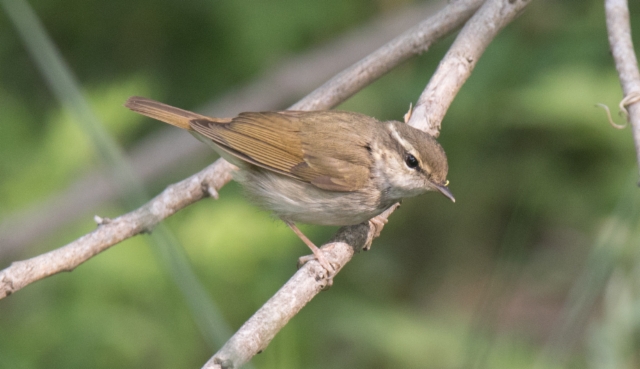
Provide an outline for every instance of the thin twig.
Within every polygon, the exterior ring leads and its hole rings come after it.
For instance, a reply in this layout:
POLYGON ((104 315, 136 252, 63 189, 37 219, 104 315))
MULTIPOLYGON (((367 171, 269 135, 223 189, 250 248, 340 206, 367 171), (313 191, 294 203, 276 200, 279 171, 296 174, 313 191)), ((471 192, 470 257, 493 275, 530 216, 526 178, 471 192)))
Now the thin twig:
MULTIPOLYGON (((72 270, 81 263, 121 241, 150 229, 159 222, 182 208, 208 195, 203 193, 191 193, 185 190, 185 194, 175 191, 174 187, 181 184, 199 182, 203 178, 210 179, 217 175, 221 178, 225 178, 225 184, 230 177, 230 166, 220 160, 194 175, 168 188, 149 203, 139 209, 117 218, 103 230, 100 228, 61 248, 25 261, 15 262, 0 272, 0 299, 29 284, 58 272, 72 270), (164 206, 172 208, 172 212, 165 212, 163 217, 150 216, 146 218, 144 212, 149 208, 152 203, 154 208, 164 206), (174 207, 169 204, 163 205, 162 200, 166 196, 179 203, 181 207, 174 207), (141 219, 148 220, 141 226, 137 227, 122 221, 124 219, 136 223, 141 219), (214 171, 218 166, 226 167, 227 171, 214 171), (119 237, 112 237, 115 233, 119 237), (180 196, 185 197, 180 201, 180 196)), ((462 24, 469 16, 469 12, 461 12, 460 3, 466 3, 473 8, 478 0, 460 0, 446 7, 434 17, 444 28, 451 29, 451 23, 462 24), (446 16, 441 16, 444 14, 456 14, 458 17, 446 16)), ((323 105, 327 102, 323 99, 305 99, 307 108, 314 110, 327 109, 332 107, 323 105)), ((335 89, 325 89, 323 93, 328 94, 336 94, 335 89)), ((375 74, 369 74, 369 84, 375 78, 375 74)), ((345 78, 343 84, 353 83, 351 79, 345 78)), ((411 43, 412 39, 407 37, 406 42, 411 43)), ((442 37, 441 33, 433 37, 442 37)), ((365 58, 366 63, 372 62, 365 58)), ((411 50, 403 49, 406 53, 411 50)), ((381 62, 387 63, 386 59, 381 62)), ((220 188, 214 187, 216 191, 220 188)))
MULTIPOLYGON (((0 273, 0 290, 12 292, 38 279, 48 276, 57 271, 70 270, 97 253, 126 238, 149 229, 163 218, 168 216, 183 207, 205 196, 208 191, 201 186, 209 180, 221 179, 212 187, 217 191, 229 178, 230 169, 220 169, 221 173, 215 173, 213 178, 208 176, 213 170, 209 168, 169 188, 144 207, 100 226, 98 230, 59 250, 22 262, 15 263, 0 273), (25 277, 29 272, 42 267, 40 263, 54 266, 45 273, 37 272, 34 277, 25 277), (174 201, 181 196, 176 186, 185 186, 184 191, 193 193, 187 201, 174 201), (99 237, 105 237, 107 242, 94 245, 99 237), (172 206, 165 202, 165 197, 173 198, 172 206), (79 250, 83 257, 79 259, 72 255, 79 250), (120 228, 126 229, 126 233, 117 232, 120 228)), ((323 288, 322 272, 316 262, 308 262, 294 277, 293 281, 269 302, 248 323, 247 329, 241 329, 204 367, 239 367, 267 345, 280 328, 316 294, 323 288), (251 322, 260 322, 263 328, 265 323, 269 328, 266 334, 260 327, 257 331, 251 329, 251 322), (263 314, 272 310, 273 303, 277 305, 276 316, 263 314), (278 301, 290 301, 284 305, 278 305, 278 301), (298 300, 292 296, 305 296, 298 300), (293 285, 294 290, 288 290, 293 285)), ((330 259, 342 267, 349 261, 355 250, 369 238, 373 228, 365 224, 357 226, 343 228, 339 233, 340 239, 329 252, 330 259)), ((324 100, 310 97, 305 107, 311 109, 330 108, 322 105, 324 100)), ((477 59, 485 48, 469 54, 477 59)), ((335 87, 327 86, 326 93, 335 94, 335 87)), ((212 167, 229 165, 222 161, 217 161, 212 167)), ((460 1, 448 6, 445 11, 464 2, 460 1)), ((393 209, 381 216, 384 220, 393 209)), ((486 33, 492 31, 491 27, 487 30, 481 30, 486 33)), ((355 83, 352 79, 345 83, 355 83)), ((475 4, 471 0, 466 4, 475 4)))
POLYGON ((481 55, 489 44, 501 30, 521 13, 531 0, 488 0, 466 24, 443 59, 421 95, 414 109, 408 124, 438 137, 440 131, 441 123, 451 103, 464 83, 469 77, 481 55))
POLYGON ((343 71, 289 108, 291 110, 317 110, 318 106, 325 107, 334 107, 373 81, 380 77, 411 56, 425 52, 436 41, 458 28, 483 4, 485 0, 459 0, 452 2, 443 10, 414 27, 383 46, 351 67, 343 71))
MULTIPOLYGON (((203 186, 212 186, 216 191, 229 180, 231 169, 226 162, 220 160, 192 177, 170 187, 144 207, 102 225, 94 232, 58 250, 23 262, 19 262, 0 272, 0 291, 13 292, 33 281, 63 270, 70 270, 97 253, 126 238, 148 230, 162 219, 210 193, 203 186), (46 273, 37 271, 34 278, 27 275, 50 264, 46 273), (81 254, 81 258, 68 254, 81 254)), ((280 292, 252 317, 244 328, 237 332, 213 358, 206 364, 205 368, 225 368, 238 367, 247 361, 266 346, 284 324, 324 287, 323 272, 315 261, 306 264, 280 292)), ((327 251, 329 259, 342 267, 349 261, 353 254, 369 238, 374 229, 366 224, 342 228, 331 249, 327 251)), ((478 27, 477 34, 464 36, 469 38, 466 42, 474 42, 478 34, 496 35, 496 24, 502 25, 509 23, 503 19, 513 19, 516 14, 504 11, 503 7, 489 7, 493 12, 485 11, 484 28, 478 27)), ((331 97, 323 98, 315 93, 294 107, 298 109, 326 109, 336 102, 331 97)), ((347 88, 329 84, 325 86, 322 93, 347 97, 352 93, 347 88)), ((470 9, 478 0, 456 1, 442 12, 457 10, 459 15, 458 22, 464 21, 464 15, 459 12, 460 4, 466 4, 470 9)), ((374 69, 362 79, 344 78, 345 86, 364 80, 376 78, 378 71, 386 68, 374 69)), ((470 47, 468 56, 477 61, 484 49, 470 47)), ((422 94, 433 101, 440 92, 434 91, 422 94)), ((441 65, 434 78, 449 72, 441 65)), ((380 219, 386 219, 393 209, 380 215, 380 219)), ((433 122, 438 119, 425 113, 425 118, 433 122)), ((419 52, 422 48, 412 47, 407 52, 419 52)), ((446 64, 447 57, 442 64, 457 67, 456 63, 446 64)), ((451 19, 445 17, 440 19, 449 23, 451 19)), ((527 3, 515 1, 514 6, 527 3)), ((405 58, 395 58, 397 63, 405 58)), ((464 82, 465 75, 459 78, 464 82)), ((438 120, 436 127, 441 126, 438 120)), ((409 43, 415 40, 407 39, 409 43)), ((434 36, 441 37, 442 33, 434 36)))
POLYGON ((234 167, 230 164, 223 160, 219 160, 197 174, 170 186, 159 195, 143 206, 131 212, 117 218, 106 221, 101 218, 97 229, 65 246, 41 255, 22 261, 15 262, 0 272, 0 299, 5 297, 33 282, 63 271, 70 271, 97 254, 116 244, 141 233, 148 232, 161 221, 185 207, 209 195, 211 187, 215 192, 231 180, 231 174, 234 167))
POLYGON ((640 93, 640 74, 632 40, 627 0, 605 0, 606 21, 609 41, 611 50, 619 76, 624 96, 622 106, 627 108, 628 114, 628 121, 631 123, 639 168, 640 168, 640 104, 638 104, 640 93))
MULTIPOLYGON (((359 26, 328 43, 283 60, 251 83, 232 89, 221 97, 194 110, 208 116, 234 116, 243 111, 268 111, 281 109, 310 91, 406 30, 408 24, 415 24, 432 15, 446 4, 442 2, 422 2, 409 5, 392 14, 385 14, 369 23, 359 26)), ((102 170, 93 170, 72 183, 67 189, 29 207, 7 215, 0 220, 0 260, 10 260, 11 255, 23 251, 26 246, 47 238, 50 234, 80 217, 85 217, 99 208, 100 204, 108 202, 122 195, 120 186, 116 185, 112 176, 102 170)), ((202 144, 184 131, 167 127, 138 142, 127 157, 135 173, 144 183, 151 183, 177 170, 184 162, 212 155, 210 147, 202 144), (173 150, 165 150, 170 145, 173 150)))
MULTIPOLYGON (((318 262, 306 264, 301 268, 262 306, 202 368, 237 368, 248 361, 258 353, 265 349, 278 332, 293 317, 314 297, 326 287, 326 280, 316 277, 325 272, 318 262)), ((331 241, 330 246, 322 248, 328 261, 338 265, 336 273, 351 259, 356 251, 360 251, 370 238, 374 238, 379 230, 370 223, 363 223, 358 225, 341 228, 331 241)), ((395 204, 377 217, 384 222, 388 217, 400 204, 395 204)))
MULTIPOLYGON (((298 271, 286 285, 242 326, 238 332, 204 365, 202 369, 230 369, 239 367, 265 348, 278 331, 314 296, 322 290, 324 281, 318 278, 318 274, 313 274, 314 267, 320 269, 315 262, 298 271)), ((457 73, 449 68, 459 68, 457 61, 461 55, 474 61, 479 59, 488 44, 504 26, 517 17, 529 1, 489 0, 469 22, 473 22, 471 27, 465 25, 466 32, 461 32, 452 46, 453 51, 449 51, 431 80, 450 80, 459 89, 469 76, 471 69, 466 73, 457 73), (484 47, 477 47, 474 43, 482 43, 484 47)), ((342 266, 353 257, 353 247, 361 247, 362 242, 339 243, 330 250, 330 261, 342 266)), ((364 225, 342 228, 338 235, 360 240, 365 236, 372 237, 366 232, 374 232, 373 227, 364 225)), ((455 96, 441 89, 428 87, 421 97, 428 101, 439 102, 442 94, 444 100, 451 99, 455 96)), ((422 112, 424 121, 437 123, 430 129, 437 134, 440 127, 440 121, 444 115, 444 111, 422 112)), ((396 208, 394 207, 377 217, 384 222, 396 208)), ((331 82, 324 87, 331 90, 331 82)), ((448 108, 450 102, 440 105, 448 108)))

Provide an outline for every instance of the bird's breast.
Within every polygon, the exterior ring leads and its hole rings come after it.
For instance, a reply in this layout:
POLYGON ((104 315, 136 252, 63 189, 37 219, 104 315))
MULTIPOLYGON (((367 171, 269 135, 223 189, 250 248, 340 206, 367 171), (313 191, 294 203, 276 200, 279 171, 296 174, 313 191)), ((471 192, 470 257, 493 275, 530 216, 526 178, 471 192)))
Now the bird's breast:
POLYGON ((381 195, 381 191, 374 187, 365 187, 357 191, 345 192, 323 190, 309 183, 301 181, 282 175, 258 168, 254 168, 250 170, 240 170, 233 178, 241 183, 251 201, 281 218, 289 221, 322 225, 335 225, 340 226, 357 224, 365 221, 379 214, 394 202, 385 201, 381 195))

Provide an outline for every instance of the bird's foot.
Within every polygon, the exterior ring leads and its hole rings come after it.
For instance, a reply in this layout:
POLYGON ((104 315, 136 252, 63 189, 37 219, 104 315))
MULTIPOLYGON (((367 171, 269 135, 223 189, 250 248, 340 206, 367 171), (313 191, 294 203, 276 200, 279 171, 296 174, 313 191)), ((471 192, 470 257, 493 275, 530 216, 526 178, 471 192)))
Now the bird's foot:
MULTIPOLYGON (((316 260, 325 270, 326 274, 325 278, 328 284, 322 288, 324 290, 328 289, 333 283, 333 277, 337 272, 339 265, 333 266, 326 258, 322 250, 319 248, 304 235, 297 227, 294 223, 286 221, 285 222, 311 250, 314 254, 299 258, 298 267, 299 268, 309 261, 316 260)), ((334 247, 333 243, 325 246, 324 250, 329 250, 334 247)))
POLYGON ((307 262, 315 260, 322 266, 326 273, 325 279, 327 284, 321 289, 326 290, 332 286, 333 282, 333 278, 341 266, 337 263, 333 263, 329 262, 325 256, 324 251, 328 251, 332 249, 335 245, 335 243, 331 243, 326 245, 322 249, 316 248, 317 252, 312 249, 314 253, 310 255, 303 256, 298 259, 297 267, 300 268, 306 264, 307 262))
POLYGON ((374 217, 368 221, 370 228, 367 237, 367 241, 363 247, 363 251, 368 251, 371 247, 374 238, 379 236, 383 228, 388 221, 386 218, 374 217))

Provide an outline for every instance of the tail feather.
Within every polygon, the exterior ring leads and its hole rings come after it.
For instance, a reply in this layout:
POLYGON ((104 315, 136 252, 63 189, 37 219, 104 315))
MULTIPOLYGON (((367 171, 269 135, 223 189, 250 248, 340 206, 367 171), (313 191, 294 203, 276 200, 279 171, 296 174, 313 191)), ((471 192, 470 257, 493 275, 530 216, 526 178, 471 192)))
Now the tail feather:
POLYGON ((217 120, 207 117, 188 111, 174 107, 143 97, 133 96, 126 101, 125 106, 126 107, 133 111, 149 117, 175 126, 187 130, 191 131, 190 121, 196 119, 217 120))

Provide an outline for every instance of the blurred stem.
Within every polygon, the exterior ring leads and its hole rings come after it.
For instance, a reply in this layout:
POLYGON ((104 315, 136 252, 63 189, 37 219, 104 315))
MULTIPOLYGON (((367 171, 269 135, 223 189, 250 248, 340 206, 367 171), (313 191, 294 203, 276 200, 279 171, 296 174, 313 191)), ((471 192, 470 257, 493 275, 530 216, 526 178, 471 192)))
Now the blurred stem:
MULTIPOLYGON (((117 182, 124 189, 126 208, 135 208, 148 201, 148 196, 142 185, 137 179, 127 162, 123 151, 106 130, 91 108, 84 96, 72 72, 60 54, 33 10, 25 0, 0 0, 9 17, 22 39, 24 44, 53 93, 63 107, 73 116, 74 120, 90 139, 101 160, 111 171, 117 182)), ((231 335, 231 330, 193 271, 184 250, 173 235, 166 227, 159 225, 151 235, 151 243, 157 256, 168 271, 183 295, 204 338, 212 348, 219 348, 231 335)))
POLYGON ((94 113, 86 99, 85 99, 73 74, 48 35, 42 24, 33 10, 25 0, 1 0, 3 6, 23 41, 24 45, 56 98, 60 103, 72 116, 74 121, 90 139, 101 160, 109 167, 124 190, 128 208, 139 207, 147 196, 143 188, 138 182, 126 162, 124 155, 119 147, 110 136, 94 113))
MULTIPOLYGON (((492 349, 496 347, 494 343, 496 335, 492 328, 500 317, 503 305, 507 300, 506 295, 514 290, 521 274, 521 260, 524 254, 525 245, 530 238, 532 227, 537 211, 537 206, 532 209, 524 204, 526 199, 531 197, 531 191, 526 191, 525 186, 521 186, 520 195, 514 207, 505 229, 496 259, 495 266, 492 272, 479 305, 475 312, 472 324, 472 331, 467 340, 465 361, 464 368, 485 368, 492 349), (477 334, 481 335, 482 339, 478 339, 477 334)), ((533 200, 533 205, 537 205, 541 202, 533 200)))
POLYGON ((635 180, 638 174, 634 171, 629 178, 627 187, 613 212, 598 235, 594 246, 588 257, 584 271, 572 287, 555 329, 552 333, 545 347, 538 358, 535 368, 541 368, 555 365, 562 367, 570 356, 574 346, 579 340, 592 310, 608 281, 614 268, 618 262, 626 262, 620 259, 625 247, 630 241, 632 230, 636 229, 640 221, 640 215, 638 211, 638 190, 635 180))

